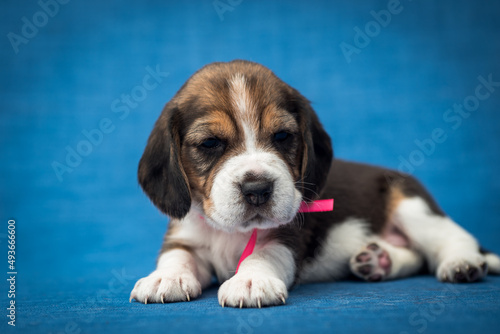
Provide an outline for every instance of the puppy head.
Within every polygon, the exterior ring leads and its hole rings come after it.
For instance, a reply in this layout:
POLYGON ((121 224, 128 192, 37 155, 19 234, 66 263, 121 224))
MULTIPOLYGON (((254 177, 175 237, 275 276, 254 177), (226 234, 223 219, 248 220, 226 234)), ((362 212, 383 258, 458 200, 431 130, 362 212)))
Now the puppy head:
POLYGON ((229 232, 271 228, 291 222, 295 216, 302 200, 313 200, 322 189, 332 160, 332 150, 329 136, 324 131, 308 101, 297 91, 280 80, 268 69, 258 64, 245 61, 233 61, 228 63, 214 63, 206 66, 194 74, 167 104, 156 123, 139 164, 138 179, 143 189, 157 207, 166 214, 174 218, 182 218, 192 209, 198 210, 214 228, 229 232))

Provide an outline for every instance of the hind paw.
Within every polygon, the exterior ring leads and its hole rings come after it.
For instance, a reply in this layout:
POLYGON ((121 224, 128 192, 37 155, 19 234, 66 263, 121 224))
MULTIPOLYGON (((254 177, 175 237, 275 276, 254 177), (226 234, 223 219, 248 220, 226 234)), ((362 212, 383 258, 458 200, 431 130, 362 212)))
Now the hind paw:
POLYGON ((443 261, 439 266, 436 274, 438 279, 443 282, 462 283, 474 282, 479 280, 486 276, 488 270, 488 266, 483 256, 479 255, 475 256, 469 256, 462 258, 451 259, 443 261))
POLYGON ((382 248, 376 243, 370 243, 357 254, 352 257, 350 261, 350 267, 353 274, 362 279, 373 282, 385 280, 391 272, 391 260, 387 251, 382 248))

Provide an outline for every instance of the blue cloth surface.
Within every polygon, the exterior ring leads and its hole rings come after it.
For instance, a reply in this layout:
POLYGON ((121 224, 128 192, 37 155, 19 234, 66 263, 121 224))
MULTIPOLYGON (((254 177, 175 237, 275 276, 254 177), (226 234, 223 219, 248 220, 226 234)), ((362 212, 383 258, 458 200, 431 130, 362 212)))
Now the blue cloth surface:
POLYGON ((195 332, 240 333, 266 332, 493 333, 500 327, 500 277, 489 277, 481 283, 466 285, 441 284, 426 276, 376 284, 345 282, 304 285, 293 290, 286 306, 256 310, 221 309, 217 304, 215 286, 194 302, 165 305, 128 304, 128 295, 136 280, 151 272, 168 222, 139 190, 135 170, 148 136, 163 106, 192 73, 207 63, 241 58, 262 63, 309 98, 333 141, 337 157, 401 169, 419 177, 450 216, 476 236, 484 247, 500 253, 500 177, 500 84, 500 2, 492 1, 443 0, 359 1, 101 1, 59 0, 23 1, 5 0, 0 3, 0 158, 0 258, 7 277, 8 219, 16 221, 16 329, 7 324, 9 283, 1 279, 1 333, 195 332), (486 81, 494 81, 485 88, 476 89, 486 81), (464 105, 462 111, 454 112, 454 105, 464 105))

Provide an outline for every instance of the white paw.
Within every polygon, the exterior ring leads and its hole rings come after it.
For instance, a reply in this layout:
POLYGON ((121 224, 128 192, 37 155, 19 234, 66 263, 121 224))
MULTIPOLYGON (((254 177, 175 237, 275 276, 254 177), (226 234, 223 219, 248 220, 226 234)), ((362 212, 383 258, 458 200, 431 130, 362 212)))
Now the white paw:
POLYGON ((191 272, 177 273, 172 273, 167 270, 156 270, 148 276, 141 279, 136 283, 134 288, 131 293, 130 300, 134 299, 145 304, 150 303, 159 303, 185 301, 190 301, 190 299, 198 297, 202 291, 200 283, 191 272))
POLYGON ((474 252, 472 253, 456 254, 447 258, 439 264, 436 274, 438 279, 445 282, 464 283, 477 281, 483 278, 487 273, 487 264, 484 256, 479 253, 474 252))
POLYGON ((226 306, 235 307, 258 307, 284 304, 288 296, 288 292, 284 282, 278 278, 255 274, 251 275, 239 273, 222 284, 218 292, 218 297, 219 303, 222 307, 226 306))
POLYGON ((353 256, 350 260, 350 267, 353 274, 364 280, 374 282, 385 280, 391 271, 392 261, 387 251, 379 246, 377 243, 371 243, 365 247, 358 253, 353 256))

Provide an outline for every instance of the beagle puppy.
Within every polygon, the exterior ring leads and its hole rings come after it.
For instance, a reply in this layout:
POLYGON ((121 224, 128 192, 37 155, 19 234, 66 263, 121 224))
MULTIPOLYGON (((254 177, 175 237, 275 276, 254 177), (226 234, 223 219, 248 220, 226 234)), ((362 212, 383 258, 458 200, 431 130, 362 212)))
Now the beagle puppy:
POLYGON ((331 141, 307 99, 263 66, 249 61, 236 60, 231 62, 209 64, 191 76, 164 108, 152 131, 138 168, 138 180, 145 193, 160 210, 171 218, 157 262, 156 270, 136 283, 130 298, 143 303, 158 303, 188 301, 197 297, 211 284, 214 274, 222 284, 218 292, 219 305, 234 307, 260 307, 285 303, 289 288, 296 283, 340 280, 352 274, 365 281, 380 281, 401 278, 417 274, 424 266, 442 282, 473 282, 481 279, 488 273, 500 273, 500 257, 482 250, 474 238, 445 214, 422 185, 410 175, 387 169, 334 159, 331 141), (320 198, 334 198, 336 203, 333 212, 298 213, 302 201, 311 202, 320 198), (254 252, 244 260, 235 275, 239 258, 254 228, 259 232, 254 252))

